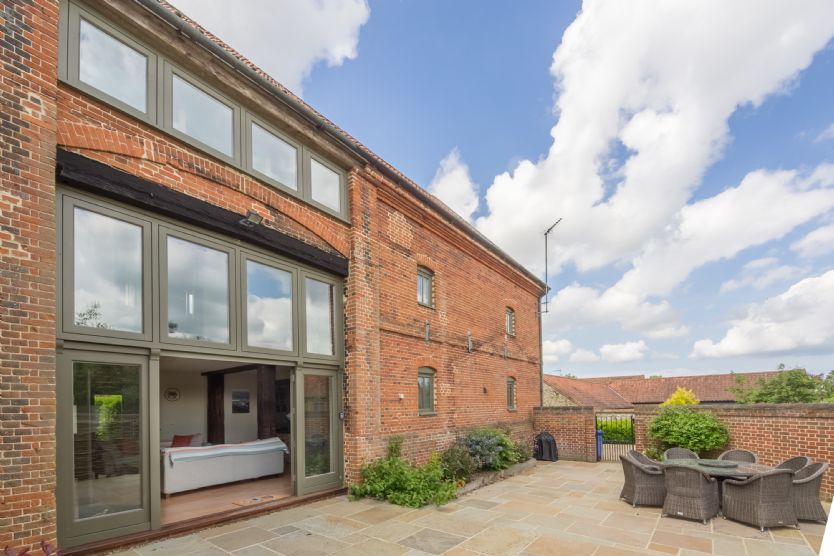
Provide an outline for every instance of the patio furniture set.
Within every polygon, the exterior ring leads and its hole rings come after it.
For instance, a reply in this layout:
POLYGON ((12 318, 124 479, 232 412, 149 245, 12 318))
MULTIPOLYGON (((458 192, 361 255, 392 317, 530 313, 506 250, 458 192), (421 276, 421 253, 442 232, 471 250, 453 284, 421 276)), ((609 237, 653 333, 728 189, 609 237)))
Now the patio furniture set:
POLYGON ((664 453, 664 462, 656 461, 633 449, 620 457, 626 481, 619 497, 634 505, 662 507, 662 515, 703 521, 704 525, 720 513, 726 518, 763 528, 793 525, 799 527, 798 520, 826 522, 827 517, 820 500, 820 489, 823 475, 828 468, 828 463, 813 463, 809 457, 799 456, 788 459, 775 467, 759 464, 756 454, 745 450, 730 450, 721 454, 718 459, 701 459, 692 451, 682 448, 671 448, 664 453))

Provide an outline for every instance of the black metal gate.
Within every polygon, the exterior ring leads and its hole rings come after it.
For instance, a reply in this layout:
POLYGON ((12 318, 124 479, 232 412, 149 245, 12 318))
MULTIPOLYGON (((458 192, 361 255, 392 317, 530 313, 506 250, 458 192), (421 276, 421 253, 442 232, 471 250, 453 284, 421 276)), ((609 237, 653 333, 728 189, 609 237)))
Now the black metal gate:
POLYGON ((598 460, 607 461, 619 461, 619 457, 635 447, 634 424, 634 416, 630 414, 596 414, 596 429, 602 437, 602 442, 598 444, 598 460))

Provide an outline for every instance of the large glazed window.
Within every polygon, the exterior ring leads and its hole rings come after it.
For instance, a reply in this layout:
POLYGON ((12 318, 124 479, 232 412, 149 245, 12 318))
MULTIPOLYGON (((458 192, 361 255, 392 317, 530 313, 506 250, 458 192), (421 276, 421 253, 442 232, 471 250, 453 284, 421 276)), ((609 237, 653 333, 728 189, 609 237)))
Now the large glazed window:
POLYGON ((246 260, 247 310, 246 316, 247 326, 247 345, 254 347, 288 351, 293 351, 293 276, 291 272, 265 265, 255 261, 246 260))
POLYGON ((334 356, 333 309, 333 288, 331 284, 307 277, 305 281, 305 306, 306 328, 306 351, 311 354, 334 356))
POLYGON ((340 174, 316 160, 311 158, 310 163, 310 174, 311 194, 312 200, 336 212, 341 212, 341 178, 340 174))
POLYGON ((108 330, 142 333, 143 329, 143 231, 140 226, 75 206, 73 210, 74 259, 73 325, 108 330))
POLYGON ((222 343, 230 343, 229 278, 229 256, 226 252, 168 235, 167 240, 167 297, 168 337, 222 343))
POLYGON ((173 128, 230 157, 234 155, 234 112, 232 108, 177 75, 173 73, 172 78, 171 112, 173 128))
POLYGON ((79 24, 79 80, 141 112, 147 112, 147 95, 148 61, 147 56, 129 46, 81 17, 79 24))
POLYGON ((141 431, 142 426, 141 397, 141 366, 87 362, 74 362, 72 371, 73 405, 73 516, 74 520, 101 517, 139 509, 143 507, 141 431))
POLYGON ((251 122, 251 161, 252 169, 262 174, 266 177, 294 190, 298 189, 298 150, 291 144, 254 122, 251 122))

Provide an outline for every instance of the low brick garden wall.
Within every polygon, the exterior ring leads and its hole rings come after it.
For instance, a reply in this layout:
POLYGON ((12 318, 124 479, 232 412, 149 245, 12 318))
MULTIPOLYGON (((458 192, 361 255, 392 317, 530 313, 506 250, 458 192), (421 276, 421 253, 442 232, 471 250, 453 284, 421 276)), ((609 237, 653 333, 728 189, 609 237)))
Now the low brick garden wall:
MULTIPOLYGON (((692 406, 694 410, 711 412, 729 429, 730 439, 727 449, 747 449, 757 454, 761 463, 775 465, 793 456, 804 455, 816 461, 826 462, 834 468, 834 404, 754 404, 748 405, 721 404, 692 406)), ((657 406, 647 407, 637 407, 634 412, 635 418, 635 436, 636 448, 642 451, 650 444, 646 433, 648 424, 658 410, 657 406)), ((834 493, 834 470, 830 469, 823 478, 821 493, 829 501, 834 493)))
POLYGON ((569 407, 541 407, 533 409, 533 425, 536 433, 548 431, 555 439, 560 459, 592 462, 596 462, 595 412, 593 407, 573 406, 569 407))

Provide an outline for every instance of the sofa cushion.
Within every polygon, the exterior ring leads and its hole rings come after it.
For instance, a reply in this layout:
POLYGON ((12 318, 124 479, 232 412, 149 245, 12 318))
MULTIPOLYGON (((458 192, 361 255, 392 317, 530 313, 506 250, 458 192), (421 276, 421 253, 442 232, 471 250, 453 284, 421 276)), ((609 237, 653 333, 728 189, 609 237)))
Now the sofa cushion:
POLYGON ((187 447, 191 445, 192 440, 195 435, 177 435, 175 434, 171 442, 171 447, 175 448, 182 447, 187 447))

